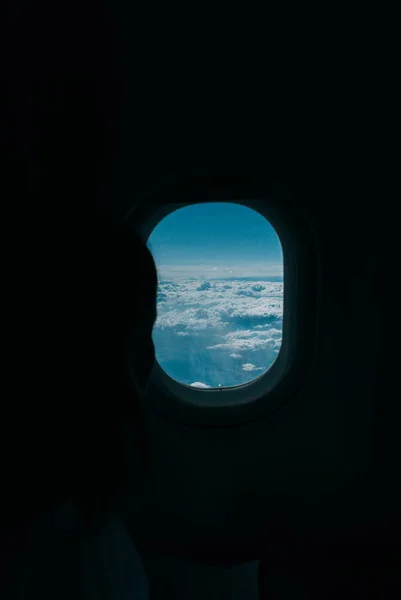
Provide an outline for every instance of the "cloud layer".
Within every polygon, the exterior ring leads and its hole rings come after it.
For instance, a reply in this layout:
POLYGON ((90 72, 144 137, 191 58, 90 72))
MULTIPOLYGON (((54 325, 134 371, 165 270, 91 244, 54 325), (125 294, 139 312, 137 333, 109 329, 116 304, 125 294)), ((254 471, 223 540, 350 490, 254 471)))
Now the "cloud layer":
POLYGON ((158 293, 158 317, 153 331, 158 361, 168 374, 179 381, 195 387, 212 387, 238 385, 253 379, 269 368, 276 357, 281 346, 283 307, 283 283, 275 281, 224 280, 198 280, 160 281, 158 293))

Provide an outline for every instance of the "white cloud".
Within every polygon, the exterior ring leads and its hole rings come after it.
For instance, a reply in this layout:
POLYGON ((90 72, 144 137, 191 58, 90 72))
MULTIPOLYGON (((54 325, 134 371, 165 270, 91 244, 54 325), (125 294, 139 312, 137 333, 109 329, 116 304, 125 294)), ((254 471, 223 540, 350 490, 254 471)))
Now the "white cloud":
POLYGON ((263 370, 263 367, 257 367, 251 363, 246 363, 242 365, 242 369, 245 371, 250 371, 263 370))
POLYGON ((212 285, 207 280, 200 284, 195 280, 187 280, 180 283, 168 281, 161 281, 159 285, 159 295, 164 300, 158 304, 158 318, 155 327, 171 327, 191 331, 199 329, 216 328, 226 329, 231 324, 237 328, 243 323, 248 327, 273 327, 276 322, 276 328, 283 317, 283 282, 267 282, 259 283, 243 281, 230 281, 229 285, 226 280, 215 280, 212 285), (265 289, 255 294, 251 288, 259 285, 265 289))
POLYGON ((201 382, 193 382, 195 383, 191 383, 190 386, 198 388, 207 389, 205 388, 210 388, 211 386, 201 382))
POLYGON ((245 263, 227 268, 222 268, 220 264, 216 267, 216 263, 200 264, 164 264, 156 258, 157 269, 161 278, 166 279, 175 279, 175 280, 192 278, 203 279, 211 276, 215 276, 217 271, 221 272, 223 277, 237 278, 248 277, 256 278, 260 277, 283 276, 283 266, 282 262, 276 263, 270 263, 266 262, 260 263, 245 263))
POLYGON ((229 385, 236 385, 250 381, 270 366, 275 359, 281 347, 283 307, 283 282, 277 281, 234 279, 216 279, 210 280, 205 276, 202 281, 194 277, 175 281, 159 279, 158 294, 162 300, 158 302, 154 339, 159 363, 174 378, 180 381, 192 381, 191 387, 203 389, 229 385), (232 369, 238 359, 237 368, 232 369))
POLYGON ((211 288, 211 286, 210 282, 206 281, 203 282, 203 283, 199 285, 196 289, 198 291, 203 291, 207 290, 211 288))
POLYGON ((228 333, 220 337, 224 340, 223 341, 213 345, 207 346, 207 349, 212 350, 221 349, 236 350, 240 350, 244 351, 249 350, 254 351, 258 350, 279 348, 281 345, 281 331, 274 328, 267 330, 260 330, 256 331, 250 330, 239 330, 228 333))

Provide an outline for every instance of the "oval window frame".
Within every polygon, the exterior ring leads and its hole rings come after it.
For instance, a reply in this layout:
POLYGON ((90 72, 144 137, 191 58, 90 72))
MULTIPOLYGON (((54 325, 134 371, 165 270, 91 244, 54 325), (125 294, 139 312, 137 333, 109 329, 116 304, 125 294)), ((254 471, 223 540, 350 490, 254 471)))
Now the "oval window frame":
POLYGON ((257 420, 275 412, 290 401, 299 391, 302 382, 308 374, 312 365, 316 333, 317 282, 317 263, 313 234, 309 225, 297 211, 296 204, 278 190, 273 193, 259 185, 241 182, 230 182, 214 178, 210 180, 192 180, 176 186, 164 186, 140 199, 126 217, 125 221, 146 243, 153 230, 162 219, 175 210, 192 204, 210 202, 225 202, 241 204, 254 210, 266 218, 278 234, 283 251, 284 275, 283 329, 281 349, 271 368, 250 382, 233 387, 203 389, 183 384, 170 377, 156 361, 148 385, 145 404, 163 416, 189 424, 209 426, 229 426, 257 420))

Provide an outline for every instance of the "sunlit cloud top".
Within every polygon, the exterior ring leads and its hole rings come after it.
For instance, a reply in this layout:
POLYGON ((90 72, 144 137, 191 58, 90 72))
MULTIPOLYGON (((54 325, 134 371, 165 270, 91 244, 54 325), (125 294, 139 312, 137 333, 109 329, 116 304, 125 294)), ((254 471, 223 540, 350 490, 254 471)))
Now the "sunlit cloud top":
POLYGON ((251 263, 237 266, 233 265, 229 268, 215 267, 211 265, 193 264, 187 264, 163 265, 158 267, 159 279, 188 279, 192 277, 198 279, 216 279, 237 278, 250 277, 248 278, 270 277, 282 277, 283 273, 283 268, 282 263, 262 263, 260 264, 251 263))

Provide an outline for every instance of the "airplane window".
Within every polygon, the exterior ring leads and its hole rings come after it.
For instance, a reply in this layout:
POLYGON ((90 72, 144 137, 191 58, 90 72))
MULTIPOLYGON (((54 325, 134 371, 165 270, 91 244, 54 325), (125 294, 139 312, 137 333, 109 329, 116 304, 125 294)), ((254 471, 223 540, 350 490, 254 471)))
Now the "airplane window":
POLYGON ((281 348, 283 313, 283 257, 281 245, 277 232, 265 217, 249 207, 235 203, 213 202, 182 207, 169 214, 154 228, 148 240, 148 245, 155 259, 159 276, 157 309, 158 313, 153 335, 158 363, 170 377, 183 384, 204 389, 230 387, 248 383, 266 372, 274 362, 281 348))

